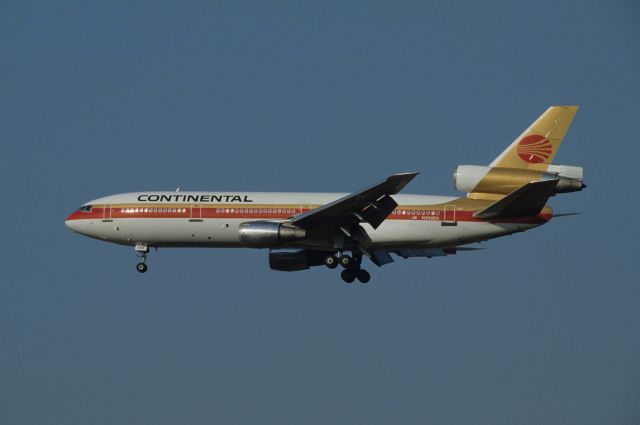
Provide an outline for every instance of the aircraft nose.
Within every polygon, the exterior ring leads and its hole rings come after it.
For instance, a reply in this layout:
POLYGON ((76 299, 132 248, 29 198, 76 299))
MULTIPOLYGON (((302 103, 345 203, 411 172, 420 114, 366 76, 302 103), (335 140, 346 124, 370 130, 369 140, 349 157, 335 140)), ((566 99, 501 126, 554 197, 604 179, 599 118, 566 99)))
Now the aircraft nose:
POLYGON ((76 212, 72 212, 65 220, 65 225, 72 231, 80 233, 79 226, 79 221, 75 216, 76 212))

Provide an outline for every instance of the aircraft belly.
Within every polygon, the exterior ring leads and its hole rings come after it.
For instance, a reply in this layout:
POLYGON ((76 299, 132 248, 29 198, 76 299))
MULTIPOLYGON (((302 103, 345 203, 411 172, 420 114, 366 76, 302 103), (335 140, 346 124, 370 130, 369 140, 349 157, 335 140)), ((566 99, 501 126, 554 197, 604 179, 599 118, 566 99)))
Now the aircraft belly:
POLYGON ((364 226, 371 239, 373 246, 404 246, 444 247, 481 241, 529 229, 536 226, 527 224, 505 224, 478 222, 458 222, 454 224, 444 224, 440 221, 417 221, 403 222, 385 221, 378 229, 374 229, 367 225, 364 226))
POLYGON ((405 243, 413 244, 418 243, 425 244, 430 242, 436 230, 435 222, 409 222, 391 221, 390 220, 383 222, 376 230, 367 224, 363 225, 370 237, 373 245, 395 245, 405 243))

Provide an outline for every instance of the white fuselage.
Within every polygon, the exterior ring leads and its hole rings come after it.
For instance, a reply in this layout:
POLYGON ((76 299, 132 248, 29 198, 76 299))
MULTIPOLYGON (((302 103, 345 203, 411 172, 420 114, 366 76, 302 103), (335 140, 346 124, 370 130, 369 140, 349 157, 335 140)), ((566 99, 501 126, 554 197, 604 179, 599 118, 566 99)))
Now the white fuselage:
MULTIPOLYGON (((108 196, 91 201, 66 219, 67 226, 78 233, 104 241, 128 245, 141 244, 160 247, 246 247, 240 239, 238 228, 241 223, 261 220, 282 221, 335 200, 345 195, 339 193, 187 192, 140 192, 108 196)), ((392 197, 399 205, 376 230, 367 224, 362 224, 370 238, 374 249, 380 247, 390 249, 450 247, 480 241, 530 229, 546 222, 550 217, 531 220, 515 220, 497 223, 478 220, 473 217, 474 210, 468 208, 456 197, 399 194, 392 197)), ((290 247, 305 247, 331 250, 330 241, 317 239, 303 240, 271 248, 290 247)))

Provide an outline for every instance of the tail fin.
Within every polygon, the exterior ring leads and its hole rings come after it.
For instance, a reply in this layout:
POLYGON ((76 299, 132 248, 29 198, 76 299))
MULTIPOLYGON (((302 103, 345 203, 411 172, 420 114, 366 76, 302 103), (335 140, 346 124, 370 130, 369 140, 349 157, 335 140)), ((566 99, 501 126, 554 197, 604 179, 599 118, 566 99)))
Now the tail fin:
POLYGON ((578 106, 551 106, 505 150, 491 163, 489 167, 519 168, 540 171, 546 171, 551 163, 578 109, 578 106))

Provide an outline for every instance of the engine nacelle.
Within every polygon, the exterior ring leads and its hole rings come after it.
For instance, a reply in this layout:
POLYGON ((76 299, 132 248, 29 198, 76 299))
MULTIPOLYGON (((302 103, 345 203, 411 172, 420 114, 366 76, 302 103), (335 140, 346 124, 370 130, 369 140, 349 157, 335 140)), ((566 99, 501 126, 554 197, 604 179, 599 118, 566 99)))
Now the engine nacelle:
POLYGON ((278 246, 283 243, 301 240, 306 237, 306 233, 305 229, 285 223, 280 223, 268 221, 253 221, 239 224, 239 233, 240 241, 249 247, 257 247, 257 248, 278 246))
POLYGON ((290 251, 270 251, 269 256, 269 264, 271 269, 281 271, 293 271, 306 270, 313 266, 318 266, 324 264, 324 259, 325 253, 318 251, 303 249, 304 250, 290 251))
POLYGON ((487 166, 469 165, 458 165, 454 171, 453 176, 454 187, 457 191, 470 193, 473 190, 492 167, 487 166))
POLYGON ((456 190, 463 192, 489 193, 494 194, 507 194, 530 182, 537 181, 559 179, 554 193, 563 193, 579 191, 584 187, 582 180, 583 172, 582 167, 550 165, 546 172, 527 169, 496 167, 469 165, 460 165, 455 170, 453 176, 456 190))

